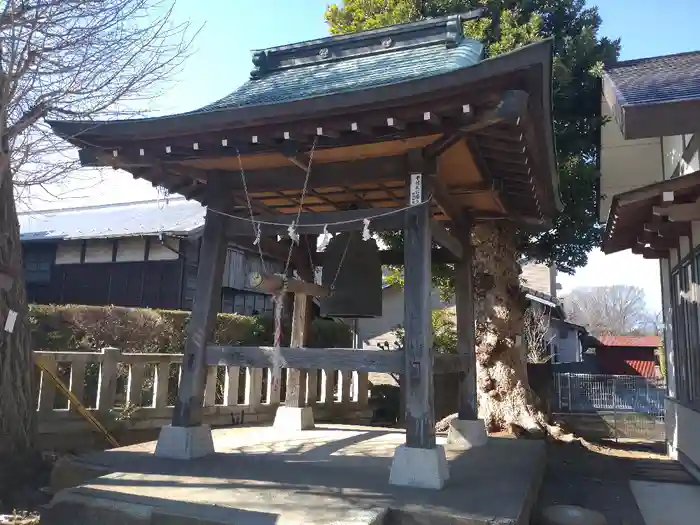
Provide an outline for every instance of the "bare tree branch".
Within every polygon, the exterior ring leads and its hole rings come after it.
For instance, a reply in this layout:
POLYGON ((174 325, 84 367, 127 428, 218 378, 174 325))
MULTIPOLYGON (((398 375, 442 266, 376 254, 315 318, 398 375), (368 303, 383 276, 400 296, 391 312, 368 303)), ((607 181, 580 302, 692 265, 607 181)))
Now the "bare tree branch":
POLYGON ((144 104, 160 94, 173 74, 179 72, 195 34, 187 23, 177 23, 173 18, 174 0, 6 0, 0 12, 0 135, 7 146, 0 153, 0 165, 10 166, 0 177, 10 177, 17 187, 43 186, 69 176, 77 166, 74 152, 67 152, 68 143, 54 138, 42 120, 49 117, 87 120, 144 115, 144 104))
POLYGON ((567 318, 573 322, 585 326, 593 335, 627 335, 653 333, 652 322, 655 316, 648 311, 644 291, 641 287, 623 285, 582 288, 575 289, 562 299, 567 313, 567 318))
POLYGON ((552 339, 552 335, 550 331, 550 314, 542 307, 538 305, 532 305, 525 310, 523 321, 523 336, 527 352, 526 358, 529 363, 547 363, 552 357, 549 345, 552 339))
MULTIPOLYGON (((43 117, 69 116, 87 121, 118 116, 142 115, 144 102, 156 95, 182 64, 191 40, 188 24, 178 24, 172 19, 173 1, 157 0, 2 0, 0 7, 0 266, 17 276, 12 287, 0 293, 0 317, 9 311, 26 312, 27 297, 23 277, 22 251, 16 205, 16 197, 25 195, 33 187, 61 181, 74 175, 78 166, 76 154, 49 129, 43 117)), ((34 394, 29 326, 26 318, 20 317, 13 331, 0 338, 0 464, 5 456, 13 457, 32 449, 34 443, 36 406, 34 394)))

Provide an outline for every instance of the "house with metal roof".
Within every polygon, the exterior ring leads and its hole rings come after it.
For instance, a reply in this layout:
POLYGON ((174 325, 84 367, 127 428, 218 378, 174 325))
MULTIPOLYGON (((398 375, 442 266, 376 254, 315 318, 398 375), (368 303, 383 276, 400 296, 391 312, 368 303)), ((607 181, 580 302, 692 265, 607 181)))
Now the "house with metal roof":
MULTIPOLYGON (((20 234, 23 250, 26 284, 30 302, 42 304, 71 304, 108 305, 189 310, 192 305, 205 209, 200 203, 176 196, 164 199, 106 205, 23 212, 19 214, 20 234)), ((232 243, 228 247, 222 285, 220 311, 248 314, 272 311, 272 301, 269 295, 254 292, 247 287, 247 273, 260 270, 260 257, 255 247, 232 243)), ((282 263, 268 255, 268 264, 275 269, 282 263)))
POLYGON ((700 337, 698 304, 700 277, 700 51, 626 61, 612 65, 605 70, 602 83, 602 114, 609 118, 601 133, 601 190, 605 198, 601 207, 601 219, 606 222, 603 246, 605 254, 629 250, 645 258, 659 260, 665 330, 663 343, 666 358, 668 398, 666 404, 667 437, 670 451, 691 468, 700 467, 700 337))

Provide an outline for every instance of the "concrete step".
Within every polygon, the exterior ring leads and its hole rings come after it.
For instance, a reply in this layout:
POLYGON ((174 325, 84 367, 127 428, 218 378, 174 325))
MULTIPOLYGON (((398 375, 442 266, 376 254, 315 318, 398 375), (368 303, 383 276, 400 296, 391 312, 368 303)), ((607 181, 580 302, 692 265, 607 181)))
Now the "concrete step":
POLYGON ((330 514, 318 508, 290 509, 280 513, 237 509, 213 505, 188 503, 179 505, 169 501, 162 504, 142 504, 116 497, 112 494, 83 488, 62 490, 41 512, 41 522, 53 525, 73 525, 77 523, 89 525, 261 525, 383 525, 388 512, 387 508, 367 509, 345 509, 339 514, 334 512, 330 514))

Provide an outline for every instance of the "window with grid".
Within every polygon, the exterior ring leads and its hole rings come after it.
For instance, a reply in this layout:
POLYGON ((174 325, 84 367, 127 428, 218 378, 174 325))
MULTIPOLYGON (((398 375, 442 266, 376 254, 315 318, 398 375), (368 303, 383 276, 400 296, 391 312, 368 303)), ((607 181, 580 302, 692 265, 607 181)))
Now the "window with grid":
POLYGON ((229 313, 237 313, 243 315, 261 315, 273 312, 273 303, 272 296, 261 294, 241 291, 230 288, 224 288, 222 296, 222 311, 229 313))
POLYGON ((674 341, 676 375, 679 399, 692 405, 700 404, 700 317, 698 308, 695 298, 697 294, 696 289, 697 277, 700 273, 700 254, 691 262, 686 262, 672 276, 672 286, 674 341))
POLYGON ((55 255, 54 249, 50 247, 40 247, 35 249, 24 249, 23 254, 23 258, 25 277, 26 283, 46 284, 50 282, 51 278, 51 272, 55 255))

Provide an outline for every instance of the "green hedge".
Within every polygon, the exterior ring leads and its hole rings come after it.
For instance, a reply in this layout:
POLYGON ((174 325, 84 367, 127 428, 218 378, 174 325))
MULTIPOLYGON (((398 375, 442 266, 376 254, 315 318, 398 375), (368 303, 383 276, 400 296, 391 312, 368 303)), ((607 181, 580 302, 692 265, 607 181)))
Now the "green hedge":
MULTIPOLYGON (((77 305, 31 305, 29 319, 32 329, 32 344, 34 350, 57 351, 93 351, 110 345, 126 352, 150 352, 183 353, 185 330, 191 312, 117 307, 112 306, 104 307, 77 305)), ((215 343, 237 345, 271 345, 273 341, 273 322, 271 317, 252 317, 235 314, 219 314, 214 339, 215 343)), ((348 326, 338 322, 316 319, 313 324, 309 347, 347 347, 351 345, 352 337, 348 326)), ((284 326, 283 333, 287 340, 282 344, 288 344, 289 326, 284 326)))

